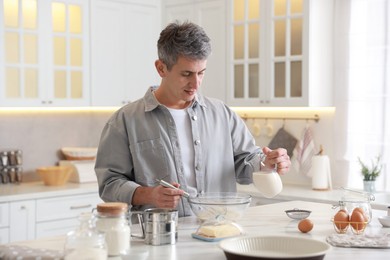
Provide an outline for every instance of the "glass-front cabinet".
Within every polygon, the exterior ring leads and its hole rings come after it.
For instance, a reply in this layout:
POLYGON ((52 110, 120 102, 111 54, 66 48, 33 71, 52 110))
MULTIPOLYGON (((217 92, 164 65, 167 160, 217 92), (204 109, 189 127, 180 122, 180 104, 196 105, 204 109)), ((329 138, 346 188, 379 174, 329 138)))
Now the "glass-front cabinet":
POLYGON ((321 48, 331 49, 332 11, 332 0, 231 0, 230 5, 230 12, 229 39, 230 46, 228 55, 230 62, 228 66, 229 83, 228 104, 238 106, 322 106, 331 104, 332 81, 331 68, 331 54, 321 48), (311 48, 314 44, 318 45, 312 49, 323 53, 311 53, 311 48), (323 34, 320 38, 322 42, 315 38, 319 35, 318 30, 323 34))
POLYGON ((0 57, 0 101, 2 106, 82 106, 89 105, 88 44, 88 1, 84 0, 50 1, 24 0, 3 0, 0 4, 0 49, 2 53, 0 57))

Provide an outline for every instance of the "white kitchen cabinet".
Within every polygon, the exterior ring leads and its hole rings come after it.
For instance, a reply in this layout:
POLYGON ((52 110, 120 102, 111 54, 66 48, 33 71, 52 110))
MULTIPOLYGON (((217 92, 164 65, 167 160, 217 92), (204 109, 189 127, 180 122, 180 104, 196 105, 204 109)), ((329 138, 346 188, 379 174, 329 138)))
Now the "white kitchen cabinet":
POLYGON ((16 1, 18 0, 0 1, 0 51, 6 55, 0 55, 0 106, 22 107, 27 106, 82 106, 89 105, 90 98, 89 89, 89 9, 89 0, 16 1))
POLYGON ((0 203, 0 244, 8 243, 9 241, 9 203, 0 203))
MULTIPOLYGON (((17 199, 8 201, 4 200, 4 195, 0 204, 0 244, 18 241, 55 236, 63 235, 79 226, 78 216, 84 212, 92 212, 96 205, 103 202, 92 184, 82 184, 74 189, 63 188, 59 187, 55 194, 46 192, 44 186, 38 184, 41 188, 42 192, 22 194, 24 193, 13 194, 13 198, 18 197, 17 199), (23 199, 27 197, 33 197, 30 199, 23 199)), ((26 190, 35 190, 35 185, 26 184, 26 190)))
POLYGON ((9 242, 9 229, 8 227, 6 228, 0 228, 0 244, 10 243, 9 242))
POLYGON ((39 238, 60 235, 64 235, 68 232, 76 228, 79 224, 78 217, 81 213, 90 212, 95 208, 97 204, 102 202, 97 193, 91 193, 89 194, 85 194, 69 196, 61 196, 52 198, 38 199, 36 203, 36 237, 39 238))
POLYGON ((95 0, 91 2, 91 98, 93 106, 113 106, 122 105, 140 98, 144 95, 148 87, 159 84, 160 80, 156 70, 155 71, 154 63, 157 58, 157 41, 160 31, 160 5, 159 1, 139 1, 95 0))
POLYGON ((168 1, 163 1, 163 7, 162 5, 163 15, 164 27, 170 22, 177 20, 181 22, 190 21, 202 26, 207 34, 211 38, 212 53, 208 59, 207 68, 200 91, 207 96, 217 98, 226 101, 226 44, 227 40, 226 35, 227 23, 226 14, 227 4, 225 0, 212 0, 196 1, 192 0, 182 1, 170 0, 168 1))
POLYGON ((10 237, 9 235, 10 242, 18 241, 35 239, 35 200, 26 200, 22 201, 9 202, 9 209, 10 217, 9 221, 10 237))
POLYGON ((73 218, 69 219, 64 219, 39 223, 36 224, 36 237, 39 238, 53 237, 56 236, 64 235, 71 231, 76 229, 79 225, 79 222, 77 218, 73 218))
POLYGON ((333 106, 332 89, 332 40, 333 18, 333 0, 282 0, 276 1, 254 0, 230 0, 229 13, 229 64, 228 72, 229 78, 228 104, 236 106, 333 106))

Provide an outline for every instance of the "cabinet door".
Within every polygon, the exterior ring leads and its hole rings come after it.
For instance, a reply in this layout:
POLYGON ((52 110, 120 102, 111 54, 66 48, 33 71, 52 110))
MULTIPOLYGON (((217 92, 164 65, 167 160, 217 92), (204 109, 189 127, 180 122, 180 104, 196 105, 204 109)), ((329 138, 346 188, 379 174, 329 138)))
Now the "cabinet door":
POLYGON ((30 240, 35 239, 35 200, 27 200, 23 201, 10 202, 10 242, 25 240, 30 240))
POLYGON ((46 104, 48 103, 57 106, 85 106, 90 105, 89 60, 89 6, 87 0, 74 0, 58 1, 54 0, 49 7, 50 16, 48 20, 50 25, 50 30, 47 34, 48 46, 50 60, 47 61, 48 65, 47 82, 47 91, 46 104))
POLYGON ((98 193, 89 194, 74 196, 64 196, 52 198, 45 199, 41 199, 37 200, 36 211, 36 221, 41 222, 72 218, 77 219, 80 213, 87 212, 91 212, 93 208, 95 208, 97 204, 102 202, 99 197, 98 193))
POLYGON ((116 1, 99 0, 92 2, 91 17, 91 48, 92 54, 91 59, 92 63, 91 67, 92 81, 92 105, 97 106, 113 106, 122 105, 142 97, 149 86, 158 85, 159 83, 158 75, 154 67, 154 62, 157 58, 157 52, 156 45, 159 34, 160 24, 160 8, 156 5, 139 5, 116 1))
POLYGON ((124 57, 126 46, 124 39, 124 18, 122 4, 115 2, 95 0, 91 5, 91 86, 92 104, 96 106, 111 106, 124 104, 126 99, 124 89, 126 84, 125 77, 126 71, 124 57))
POLYGON ((44 238, 46 237, 63 236, 67 234, 69 232, 76 229, 79 225, 79 221, 75 218, 70 218, 72 219, 64 219, 53 221, 41 222, 36 224, 36 239, 44 238))
POLYGON ((9 204, 7 203, 0 203, 0 244, 4 244, 9 242, 9 204))
POLYGON ((225 102, 226 102, 226 44, 227 40, 226 35, 226 0, 219 0, 217 1, 207 1, 198 3, 195 9, 196 22, 203 27, 208 36, 210 37, 211 41, 212 52, 207 61, 207 68, 201 88, 201 92, 205 95, 210 97, 217 98, 225 102))
POLYGON ((332 16, 333 0, 321 0, 315 1, 303 0, 295 1, 291 0, 275 1, 251 0, 230 0, 230 10, 231 21, 229 42, 232 46, 228 54, 230 62, 228 71, 230 75, 228 97, 228 104, 236 106, 331 106, 332 80, 332 72, 331 54, 325 50, 331 49, 332 35, 332 16))
POLYGON ((208 59, 206 73, 200 90, 204 95, 220 99, 226 102, 226 44, 227 40, 226 35, 226 3, 222 0, 207 1, 201 1, 193 3, 189 3, 175 2, 168 4, 164 7, 164 17, 165 25, 176 20, 183 22, 188 20, 202 26, 211 40, 212 52, 208 59))
POLYGON ((0 61, 0 96, 1 106, 74 106, 89 105, 89 79, 88 70, 89 66, 88 45, 89 30, 88 25, 88 0, 69 0, 65 1, 0 1, 0 51, 7 54, 0 61))
POLYGON ((163 9, 163 18, 165 22, 164 27, 169 23, 174 21, 177 20, 182 22, 188 20, 195 22, 194 13, 194 7, 192 3, 185 3, 181 2, 183 3, 176 3, 172 5, 166 5, 163 9))
POLYGON ((44 42, 41 36, 38 14, 38 3, 31 0, 28 4, 26 1, 0 1, 0 49, 1 53, 0 58, 0 106, 21 106, 25 105, 32 106, 40 105, 41 94, 43 85, 38 83, 42 81, 40 72, 42 69, 42 53, 39 46, 44 42), (21 11, 26 9, 26 13, 21 11))
POLYGON ((8 227, 9 225, 9 204, 7 203, 0 203, 0 228, 4 227, 8 227))
POLYGON ((0 228, 0 244, 5 244, 10 242, 9 239, 9 229, 8 227, 6 228, 0 228))

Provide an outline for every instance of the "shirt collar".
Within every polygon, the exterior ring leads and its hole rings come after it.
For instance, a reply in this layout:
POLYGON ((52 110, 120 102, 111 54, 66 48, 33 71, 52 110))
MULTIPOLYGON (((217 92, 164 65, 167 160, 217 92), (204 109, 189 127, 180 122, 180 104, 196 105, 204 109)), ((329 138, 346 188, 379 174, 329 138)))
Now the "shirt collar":
MULTIPOLYGON (((144 96, 145 112, 148 112, 153 110, 159 106, 160 104, 153 94, 153 91, 157 89, 159 87, 157 86, 151 86, 146 92, 144 96)), ((204 97, 201 95, 198 94, 198 92, 195 96, 195 101, 193 102, 191 107, 194 108, 199 104, 199 105, 203 107, 207 107, 204 101, 204 97)))

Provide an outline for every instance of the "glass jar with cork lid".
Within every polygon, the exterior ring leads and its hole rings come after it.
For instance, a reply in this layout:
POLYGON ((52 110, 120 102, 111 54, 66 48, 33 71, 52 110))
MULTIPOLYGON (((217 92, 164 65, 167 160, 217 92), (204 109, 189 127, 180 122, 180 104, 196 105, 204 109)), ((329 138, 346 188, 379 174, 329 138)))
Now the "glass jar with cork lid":
POLYGON ((104 232, 108 250, 108 255, 111 256, 127 255, 129 253, 130 245, 130 237, 131 239, 128 210, 128 206, 126 203, 116 202, 98 203, 95 214, 97 219, 96 223, 96 227, 98 231, 104 232))

